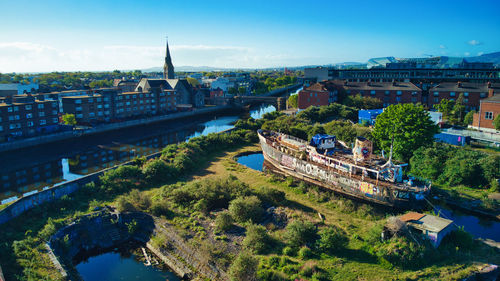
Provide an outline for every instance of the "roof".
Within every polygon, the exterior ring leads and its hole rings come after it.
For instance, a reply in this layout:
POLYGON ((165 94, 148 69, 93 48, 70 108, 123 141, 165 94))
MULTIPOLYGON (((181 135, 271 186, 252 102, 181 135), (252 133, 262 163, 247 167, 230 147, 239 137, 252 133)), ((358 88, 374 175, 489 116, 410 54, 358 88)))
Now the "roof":
POLYGON ((500 83, 491 83, 491 87, 489 88, 487 83, 476 83, 464 82, 460 82, 460 86, 459 88, 459 83, 451 82, 443 82, 445 83, 440 83, 440 84, 429 89, 429 91, 444 91, 467 92, 482 92, 486 93, 490 88, 494 89, 500 89, 500 83))
POLYGON ((305 90, 312 91, 327 91, 327 90, 323 84, 319 83, 316 83, 306 88, 305 90))
POLYGON ((400 217, 400 220, 406 222, 411 226, 417 229, 423 230, 427 230, 433 232, 439 233, 451 224, 453 223, 453 221, 436 216, 414 212, 410 212, 400 217))
POLYGON ((412 83, 408 82, 395 82, 397 83, 389 82, 348 82, 344 83, 343 87, 345 90, 349 90, 353 89, 358 90, 393 90, 416 91, 420 91, 422 90, 412 83))
POLYGON ((64 99, 75 99, 86 98, 97 97, 101 97, 101 95, 99 94, 95 94, 92 96, 86 95, 72 96, 68 96, 61 98, 64 99))
POLYGON ((490 97, 486 98, 482 100, 481 99, 481 103, 485 102, 500 103, 500 93, 497 93, 490 97))
POLYGON ((414 220, 418 220, 424 216, 426 215, 416 212, 410 212, 398 218, 402 221, 406 222, 414 220))

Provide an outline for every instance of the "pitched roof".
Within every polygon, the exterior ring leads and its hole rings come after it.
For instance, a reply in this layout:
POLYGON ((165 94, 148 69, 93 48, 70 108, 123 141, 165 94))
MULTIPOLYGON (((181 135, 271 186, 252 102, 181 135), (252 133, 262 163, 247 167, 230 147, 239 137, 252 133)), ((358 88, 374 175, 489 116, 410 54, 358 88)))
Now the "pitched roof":
POLYGON ((400 220, 406 222, 411 226, 417 229, 430 231, 438 233, 453 223, 453 221, 436 216, 414 212, 411 212, 399 217, 400 220))
POLYGON ((484 99, 483 99, 480 101, 481 103, 486 102, 500 103, 500 93, 497 93, 492 96, 488 98, 484 99))
POLYGON ((500 84, 498 83, 491 83, 491 85, 489 89, 487 83, 476 83, 464 82, 460 82, 460 86, 459 88, 459 83, 451 82, 443 82, 436 86, 432 87, 429 91, 440 91, 438 90, 446 91, 465 92, 463 91, 472 92, 482 92, 487 93, 490 88, 500 90, 500 84))
POLYGON ((344 90, 349 90, 353 89, 358 90, 391 90, 412 91, 420 91, 422 90, 412 83, 408 82, 394 82, 396 83, 390 82, 348 82, 343 85, 344 90))

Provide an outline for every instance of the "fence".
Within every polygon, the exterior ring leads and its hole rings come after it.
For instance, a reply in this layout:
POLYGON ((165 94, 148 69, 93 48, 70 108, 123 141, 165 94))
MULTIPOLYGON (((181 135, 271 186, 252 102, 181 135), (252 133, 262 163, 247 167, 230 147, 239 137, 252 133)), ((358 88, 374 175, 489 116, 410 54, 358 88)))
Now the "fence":
POLYGON ((481 131, 465 130, 461 130, 453 129, 449 128, 442 131, 448 133, 466 136, 470 136, 473 139, 491 142, 500 143, 500 134, 498 133, 487 132, 481 131))

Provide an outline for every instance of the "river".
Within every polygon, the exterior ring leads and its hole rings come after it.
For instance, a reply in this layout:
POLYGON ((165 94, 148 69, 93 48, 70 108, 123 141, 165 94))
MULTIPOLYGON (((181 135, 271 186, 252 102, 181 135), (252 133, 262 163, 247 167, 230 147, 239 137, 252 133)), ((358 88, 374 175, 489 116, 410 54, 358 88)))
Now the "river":
MULTIPOLYGON (((151 154, 159 151, 168 144, 186 141, 193 137, 215 133, 233 128, 233 123, 243 116, 231 115, 223 115, 212 117, 202 117, 163 122, 120 130, 94 136, 87 136, 72 140, 42 145, 11 152, 0 153, 0 204, 8 203, 22 197, 50 187, 61 182, 76 179, 83 176, 130 160, 136 157, 151 154)), ((250 109, 249 115, 254 118, 261 118, 263 114, 274 111, 275 107, 271 105, 261 105, 250 109)))

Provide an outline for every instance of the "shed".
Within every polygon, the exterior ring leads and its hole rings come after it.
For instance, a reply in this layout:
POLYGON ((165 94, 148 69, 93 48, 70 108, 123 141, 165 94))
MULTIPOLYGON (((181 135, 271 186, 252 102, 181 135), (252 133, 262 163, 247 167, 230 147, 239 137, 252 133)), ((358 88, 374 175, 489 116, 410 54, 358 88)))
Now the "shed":
POLYGON ((457 134, 453 134, 445 132, 433 135, 436 142, 441 142, 453 145, 460 146, 465 146, 465 145, 470 143, 470 136, 465 136, 457 134))
POLYGON ((410 212, 400 217, 400 220, 407 223, 408 226, 419 231, 430 240, 434 247, 438 247, 444 237, 453 230, 454 230, 453 221, 436 216, 414 212, 410 212))

